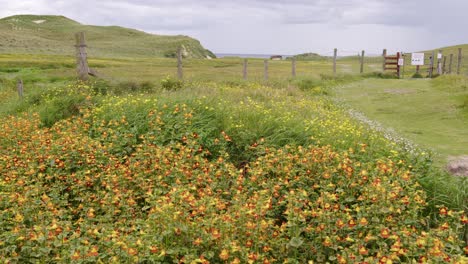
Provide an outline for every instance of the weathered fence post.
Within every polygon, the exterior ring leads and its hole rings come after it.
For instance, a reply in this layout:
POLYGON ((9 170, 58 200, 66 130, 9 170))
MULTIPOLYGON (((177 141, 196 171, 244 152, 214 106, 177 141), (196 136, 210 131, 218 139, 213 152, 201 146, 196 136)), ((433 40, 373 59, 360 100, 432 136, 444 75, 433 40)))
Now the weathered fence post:
POLYGON ((462 48, 459 48, 458 51, 458 56, 457 71, 458 76, 460 73, 461 68, 462 56, 462 48))
POLYGON ((440 50, 439 51, 437 55, 437 74, 440 75, 442 74, 442 55, 443 57, 442 52, 444 51, 440 50))
POLYGON ((363 50, 362 49, 361 58, 360 73, 362 74, 364 71, 364 59, 365 51, 363 50))
POLYGON ((179 79, 183 79, 183 75, 182 58, 182 48, 180 47, 177 52, 177 63, 178 73, 178 77, 179 79))
POLYGON ((264 80, 268 80, 268 61, 266 58, 264 61, 264 80))
POLYGON ((433 74, 434 67, 435 61, 435 50, 434 52, 433 50, 432 55, 430 58, 429 73, 428 71, 429 78, 432 78, 433 74))
POLYGON ((448 73, 451 74, 452 72, 453 57, 453 54, 450 54, 449 62, 448 73))
POLYGON ((443 56, 443 61, 442 66, 443 64, 442 69, 442 74, 445 74, 446 72, 446 62, 447 56, 443 56))
POLYGON ((17 88, 18 94, 20 99, 23 99, 23 93, 24 91, 23 82, 20 78, 20 80, 18 80, 17 84, 17 88))
POLYGON ((75 44, 76 49, 77 63, 77 68, 78 78, 83 81, 84 81, 88 80, 89 76, 88 75, 90 71, 88 66, 86 48, 85 37, 84 32, 79 32, 75 34, 76 42, 76 46, 75 44))
POLYGON ((336 66, 337 58, 337 48, 334 49, 333 65, 333 73, 336 77, 337 70, 336 66))
POLYGON ((296 77, 296 59, 294 56, 292 59, 292 77, 296 77))
POLYGON ((383 65, 382 70, 385 71, 386 63, 387 49, 383 49, 382 58, 383 56, 383 65))
POLYGON ((247 71, 248 63, 248 59, 244 59, 243 68, 243 79, 246 80, 247 80, 247 71))

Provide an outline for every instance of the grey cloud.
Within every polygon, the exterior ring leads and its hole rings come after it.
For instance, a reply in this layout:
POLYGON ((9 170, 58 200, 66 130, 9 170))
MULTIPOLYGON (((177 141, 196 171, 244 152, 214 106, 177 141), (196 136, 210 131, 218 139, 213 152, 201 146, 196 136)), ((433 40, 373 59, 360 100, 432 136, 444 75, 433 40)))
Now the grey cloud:
POLYGON ((452 44, 467 42, 465 37, 460 32, 468 26, 468 21, 465 17, 468 1, 464 0, 285 0, 124 0, 30 0, 20 1, 0 0, 0 17, 27 13, 64 15, 86 24, 109 25, 117 25, 134 28, 155 33, 178 34, 187 34, 200 38, 210 49, 232 51, 237 48, 245 50, 251 49, 260 50, 267 48, 273 49, 272 44, 285 50, 294 46, 296 50, 327 49, 330 43, 344 42, 348 45, 358 45, 364 41, 370 45, 403 45, 400 43, 411 42, 415 46, 426 42, 435 45, 439 43, 452 44), (380 40, 371 39, 365 36, 379 36, 380 40), (276 35, 286 36, 279 40, 276 35), (295 42, 305 43, 300 45, 295 42))

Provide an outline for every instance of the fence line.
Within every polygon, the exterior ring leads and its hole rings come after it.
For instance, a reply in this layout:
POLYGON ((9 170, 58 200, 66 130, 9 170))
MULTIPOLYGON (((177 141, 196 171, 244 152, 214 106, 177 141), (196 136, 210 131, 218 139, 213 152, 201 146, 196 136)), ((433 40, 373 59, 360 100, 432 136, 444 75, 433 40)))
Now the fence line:
MULTIPOLYGON (((360 51, 340 50, 336 48, 325 56, 315 59, 320 62, 320 73, 330 73, 335 76, 338 74, 361 74, 373 72, 391 73, 386 65, 388 63, 387 58, 393 58, 393 55, 388 55, 387 49, 383 49, 381 55, 371 56, 367 55, 365 50, 360 51), (329 69, 323 72, 323 65, 329 69), (343 51, 347 56, 340 55, 343 51), (351 56, 348 54, 356 54, 351 56)), ((446 52, 450 54, 443 54, 443 50, 438 50, 436 62, 436 55, 435 51, 425 53, 424 66, 415 66, 411 65, 411 53, 401 54, 401 58, 404 60, 401 66, 401 71, 396 71, 397 75, 401 74, 404 78, 405 72, 413 77, 414 73, 419 73, 424 76, 433 77, 437 74, 455 74, 454 66, 456 69, 456 74, 461 74, 468 68, 468 64, 463 57, 462 49, 458 47, 458 55, 451 52, 446 52)), ((75 34, 76 40, 77 73, 80 80, 87 80, 89 75, 95 75, 95 71, 88 67, 85 37, 84 32, 79 32, 75 34)), ((305 63, 295 57, 290 58, 291 67, 290 76, 293 78, 304 74, 304 68, 300 71, 298 71, 305 63)), ((183 50, 181 46, 177 51, 176 55, 177 67, 177 77, 184 80, 183 50)), ((259 68, 255 64, 261 60, 255 60, 253 67, 249 67, 249 59, 243 59, 243 64, 241 76, 245 81, 250 77, 249 70, 259 68)), ((263 61, 263 80, 268 81, 271 76, 270 70, 275 72, 275 64, 270 67, 268 58, 263 61)), ((311 63, 307 71, 314 75, 313 68, 315 64, 311 63)), ((261 78, 259 71, 254 77, 261 78)), ((389 64, 396 65, 393 61, 389 64)))

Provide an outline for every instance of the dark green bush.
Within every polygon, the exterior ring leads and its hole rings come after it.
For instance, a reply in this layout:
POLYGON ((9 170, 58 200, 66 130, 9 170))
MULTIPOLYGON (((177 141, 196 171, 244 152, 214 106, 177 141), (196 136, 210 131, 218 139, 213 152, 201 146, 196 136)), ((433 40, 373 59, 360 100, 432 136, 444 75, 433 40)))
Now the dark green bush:
POLYGON ((312 79, 304 79, 300 80, 297 80, 295 83, 298 88, 303 91, 308 91, 320 86, 321 84, 320 80, 312 79))
POLYGON ((57 122, 64 119, 77 115, 80 111, 80 107, 84 105, 86 100, 85 96, 81 94, 70 94, 67 96, 62 96, 55 98, 50 101, 46 102, 41 108, 39 112, 41 121, 44 126, 49 127, 53 126, 57 122))

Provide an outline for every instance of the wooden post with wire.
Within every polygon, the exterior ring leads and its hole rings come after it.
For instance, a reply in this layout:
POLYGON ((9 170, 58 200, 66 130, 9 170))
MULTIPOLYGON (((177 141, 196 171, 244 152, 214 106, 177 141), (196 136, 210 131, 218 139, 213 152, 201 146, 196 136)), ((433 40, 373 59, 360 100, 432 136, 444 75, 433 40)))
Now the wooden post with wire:
POLYGON ((179 79, 183 79, 183 75, 182 58, 182 48, 180 47, 177 52, 177 63, 178 73, 178 77, 179 79))
POLYGON ((266 58, 264 61, 264 80, 267 81, 268 79, 268 61, 266 58))
POLYGON ((450 54, 449 60, 448 73, 451 74, 452 72, 453 57, 453 54, 450 54))
POLYGON ((443 55, 442 54, 443 51, 440 49, 437 55, 437 74, 439 75, 443 74, 442 59, 443 55))
POLYGON ((447 56, 443 56, 442 70, 442 74, 446 74, 446 66, 447 56))
POLYGON ((462 56, 462 48, 459 48, 458 51, 458 56, 457 71, 458 76, 460 73, 461 68, 462 56))
POLYGON ((248 63, 248 59, 244 59, 243 66, 243 79, 246 80, 247 80, 247 76, 248 70, 247 72, 248 63))
POLYGON ((333 73, 336 77, 337 69, 336 65, 337 61, 337 48, 334 49, 333 64, 333 73))
POLYGON ((432 78, 433 74, 434 67, 435 63, 435 50, 434 52, 433 50, 432 55, 430 58, 429 70, 428 72, 429 78, 432 78))
POLYGON ((382 58, 383 56, 383 71, 385 71, 386 65, 386 59, 387 53, 387 49, 383 49, 382 58))
POLYGON ((296 77, 296 59, 294 56, 292 59, 292 77, 296 77))
POLYGON ((20 78, 17 83, 17 88, 18 94, 20 99, 23 99, 24 94, 22 93, 24 93, 24 89, 23 82, 20 78))
POLYGON ((360 65, 361 63, 360 68, 360 73, 362 74, 364 71, 364 58, 365 52, 363 49, 361 53, 361 57, 360 60, 361 58, 360 65))
POLYGON ((87 46, 85 42, 85 37, 84 32, 79 32, 75 34, 76 42, 76 46, 75 44, 76 49, 77 67, 78 78, 83 81, 87 81, 89 77, 90 70, 88 65, 87 58, 86 48, 87 46))

